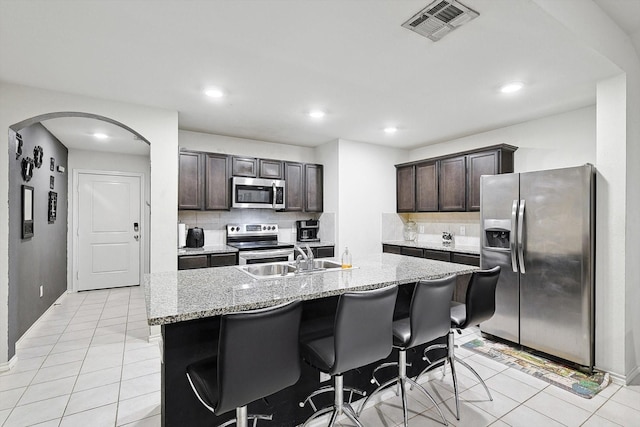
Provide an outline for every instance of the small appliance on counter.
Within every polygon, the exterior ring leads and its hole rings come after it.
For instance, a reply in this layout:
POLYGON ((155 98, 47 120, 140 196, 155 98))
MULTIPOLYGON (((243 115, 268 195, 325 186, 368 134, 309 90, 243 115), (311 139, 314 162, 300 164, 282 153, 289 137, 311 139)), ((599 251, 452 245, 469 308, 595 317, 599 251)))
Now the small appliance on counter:
POLYGON ((198 248, 204 246, 204 230, 198 227, 194 227, 187 230, 186 247, 191 248, 198 248))
POLYGON ((404 225, 403 232, 403 237, 405 241, 416 241, 417 237, 417 226, 416 222, 412 220, 408 220, 404 225))
POLYGON ((300 242, 320 242, 319 233, 319 221, 310 219, 308 220, 300 220, 296 221, 296 240, 300 242))

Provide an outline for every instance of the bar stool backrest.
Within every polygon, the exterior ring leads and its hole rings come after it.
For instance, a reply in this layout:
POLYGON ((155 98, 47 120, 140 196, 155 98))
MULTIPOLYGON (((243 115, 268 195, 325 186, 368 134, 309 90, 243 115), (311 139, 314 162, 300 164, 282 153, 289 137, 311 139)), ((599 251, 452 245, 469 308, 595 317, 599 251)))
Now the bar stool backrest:
POLYGON ((221 320, 218 356, 218 379, 219 403, 216 412, 223 413, 270 395, 292 385, 298 381, 300 374, 300 362, 298 338, 302 305, 299 300, 285 305, 223 316, 221 320))
POLYGON ((451 326, 450 313, 450 306, 456 282, 456 276, 449 276, 444 278, 432 280, 424 280, 417 283, 412 298, 410 308, 410 324, 411 338, 405 348, 409 348, 429 342, 437 338, 448 335, 451 326))
POLYGON ((368 291, 346 293, 340 296, 338 304, 334 329, 335 361, 330 374, 340 374, 349 370, 366 365, 387 357, 391 353, 393 341, 392 329, 393 313, 397 292, 397 285, 368 291))
POLYGON ((495 292, 501 269, 500 265, 491 269, 475 271, 472 275, 467 289, 465 302, 466 308, 466 322, 459 328, 465 328, 470 325, 477 325, 491 318, 495 312, 495 292))

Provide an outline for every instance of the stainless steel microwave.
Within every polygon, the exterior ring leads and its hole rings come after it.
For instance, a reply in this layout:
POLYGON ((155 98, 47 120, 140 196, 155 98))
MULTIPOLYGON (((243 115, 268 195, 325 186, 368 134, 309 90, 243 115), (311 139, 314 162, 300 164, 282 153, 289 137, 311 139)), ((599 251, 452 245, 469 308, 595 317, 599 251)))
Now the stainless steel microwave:
POLYGON ((275 209, 277 210, 285 208, 285 180, 275 180, 255 178, 232 177, 232 208, 256 208, 275 209))

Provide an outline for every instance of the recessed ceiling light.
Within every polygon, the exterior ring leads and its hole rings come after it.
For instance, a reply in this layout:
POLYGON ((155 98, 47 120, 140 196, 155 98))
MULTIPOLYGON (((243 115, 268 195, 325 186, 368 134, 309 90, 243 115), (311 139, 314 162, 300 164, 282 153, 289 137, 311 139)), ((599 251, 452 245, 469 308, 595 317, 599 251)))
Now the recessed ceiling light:
POLYGON ((205 91, 205 95, 212 98, 220 98, 224 96, 224 94, 221 89, 215 88, 210 88, 205 91))
POLYGON ((325 116, 325 112, 320 110, 313 110, 309 112, 309 116, 313 118, 321 118, 325 116))
POLYGON ((397 128, 393 126, 389 126, 384 128, 384 132, 388 134, 392 134, 396 132, 397 130, 397 128))
POLYGON ((512 93, 516 92, 520 90, 524 87, 524 83, 520 82, 511 82, 504 85, 499 90, 503 93, 512 93))
POLYGON ((97 132, 96 132, 91 135, 97 139, 104 140, 108 138, 108 135, 103 133, 97 132))

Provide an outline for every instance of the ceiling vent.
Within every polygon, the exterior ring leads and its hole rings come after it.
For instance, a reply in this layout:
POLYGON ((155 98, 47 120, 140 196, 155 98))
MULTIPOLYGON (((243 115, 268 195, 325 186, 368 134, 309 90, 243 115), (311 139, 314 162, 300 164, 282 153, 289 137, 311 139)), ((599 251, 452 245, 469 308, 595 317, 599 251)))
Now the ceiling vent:
POLYGON ((479 13, 467 7, 455 0, 437 0, 420 11, 402 25, 402 26, 430 39, 435 42, 439 40, 452 31, 479 16, 479 13))

